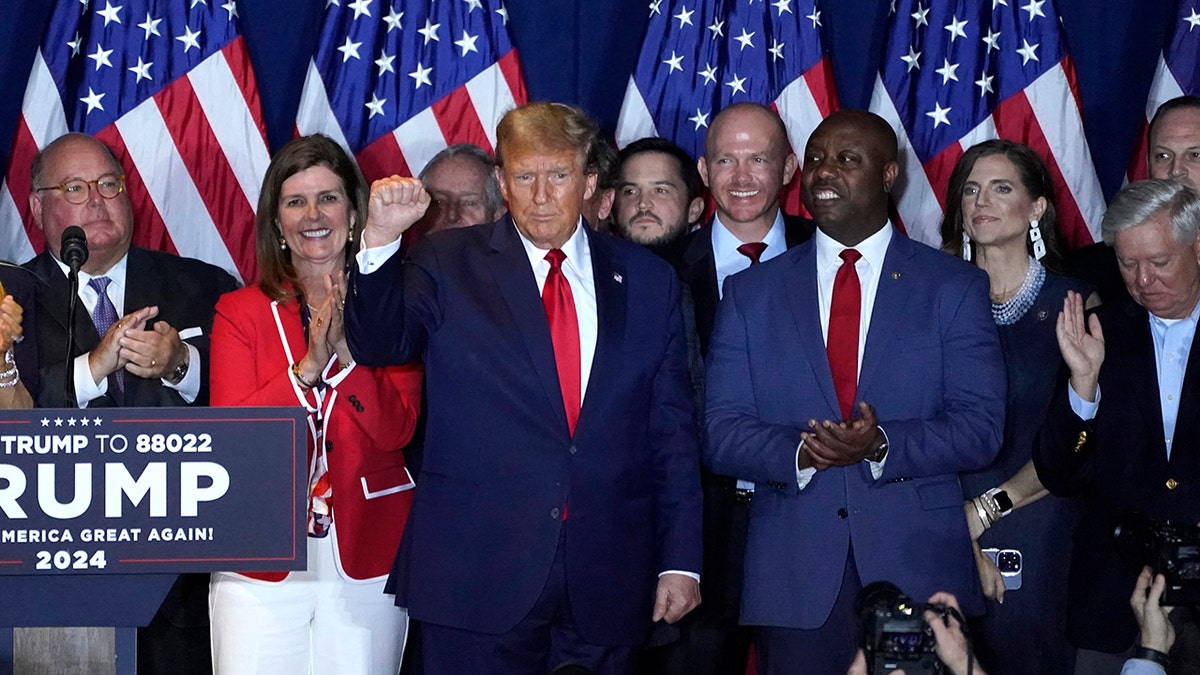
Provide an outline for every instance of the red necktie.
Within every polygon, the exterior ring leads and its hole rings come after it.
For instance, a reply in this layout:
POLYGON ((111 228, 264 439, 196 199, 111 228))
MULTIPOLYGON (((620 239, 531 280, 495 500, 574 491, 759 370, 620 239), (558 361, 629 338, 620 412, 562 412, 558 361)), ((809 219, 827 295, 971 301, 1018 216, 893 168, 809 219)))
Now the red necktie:
POLYGON ((737 251, 750 259, 751 267, 760 263, 760 256, 767 247, 767 244, 763 242, 751 242, 742 244, 737 247, 737 251))
POLYGON ((544 258, 550 263, 550 269, 543 288, 543 301, 549 325, 569 431, 573 435, 579 415, 581 403, 581 377, 579 324, 571 290, 560 266, 566 257, 561 249, 551 249, 544 258))
POLYGON ((861 287, 855 264, 861 257, 861 253, 852 248, 843 250, 839 255, 843 261, 836 274, 833 287, 827 338, 827 354, 838 400, 844 420, 850 419, 854 410, 857 382, 858 349, 861 308, 861 287))

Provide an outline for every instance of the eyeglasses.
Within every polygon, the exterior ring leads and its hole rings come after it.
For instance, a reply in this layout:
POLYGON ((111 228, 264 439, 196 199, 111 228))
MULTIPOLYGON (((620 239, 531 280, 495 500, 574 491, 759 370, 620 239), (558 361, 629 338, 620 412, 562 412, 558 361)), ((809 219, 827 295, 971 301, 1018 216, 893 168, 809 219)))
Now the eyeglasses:
POLYGON ((79 204, 87 203, 90 193, 90 186, 94 186, 101 197, 105 199, 113 199, 124 191, 125 183, 125 175, 107 175, 91 181, 87 181, 80 179, 71 180, 59 185, 36 188, 35 192, 41 192, 49 190, 59 190, 68 203, 79 204))

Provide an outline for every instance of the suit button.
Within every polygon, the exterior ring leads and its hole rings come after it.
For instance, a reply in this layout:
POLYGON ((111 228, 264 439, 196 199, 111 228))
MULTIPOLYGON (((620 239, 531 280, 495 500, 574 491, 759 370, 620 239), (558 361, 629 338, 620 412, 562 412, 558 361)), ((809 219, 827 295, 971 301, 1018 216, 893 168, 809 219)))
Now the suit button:
POLYGON ((577 445, 576 447, 573 443, 569 448, 569 452, 572 456, 573 455, 577 454, 578 450, 577 445))
POLYGON ((555 507, 550 510, 550 517, 555 520, 560 519, 561 515, 561 510, 557 507, 555 507))
POLYGON ((844 519, 848 518, 848 513, 847 509, 843 508, 838 508, 837 514, 840 518, 844 519))
POLYGON ((1178 483, 1175 479, 1171 478, 1166 481, 1165 485, 1169 490, 1173 490, 1177 487, 1178 483))
POLYGON ((325 448, 326 453, 332 452, 334 447, 332 441, 326 441, 325 448))

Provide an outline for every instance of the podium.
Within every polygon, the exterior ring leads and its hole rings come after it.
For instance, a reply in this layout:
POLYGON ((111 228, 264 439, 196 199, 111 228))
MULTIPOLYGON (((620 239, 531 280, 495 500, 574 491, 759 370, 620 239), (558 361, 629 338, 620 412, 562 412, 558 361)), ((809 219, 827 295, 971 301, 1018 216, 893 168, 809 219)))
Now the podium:
POLYGON ((14 627, 85 626, 114 627, 114 673, 135 673, 136 628, 150 621, 180 572, 304 570, 306 566, 307 426, 305 410, 292 408, 127 408, 0 411, 0 674, 14 669, 14 627))

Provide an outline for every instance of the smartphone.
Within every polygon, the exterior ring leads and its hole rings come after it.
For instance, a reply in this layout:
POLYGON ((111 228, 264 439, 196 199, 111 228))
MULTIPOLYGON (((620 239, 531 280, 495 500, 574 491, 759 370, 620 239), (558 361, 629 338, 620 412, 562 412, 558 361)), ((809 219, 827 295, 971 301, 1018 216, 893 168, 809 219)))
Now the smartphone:
POLYGON ((1023 556, 1021 552, 1016 549, 987 548, 982 551, 993 561, 1001 572, 1007 590, 1016 590, 1021 588, 1022 582, 1023 556))

